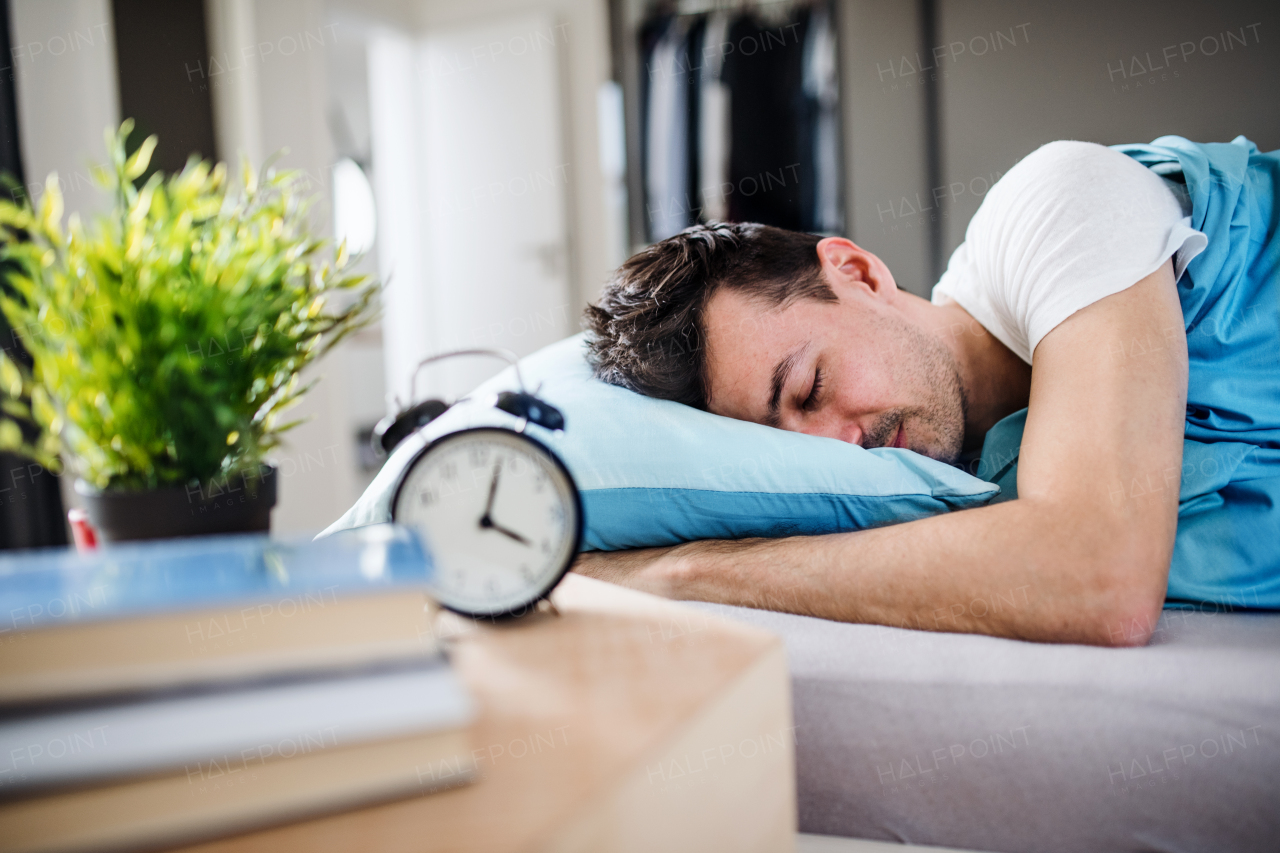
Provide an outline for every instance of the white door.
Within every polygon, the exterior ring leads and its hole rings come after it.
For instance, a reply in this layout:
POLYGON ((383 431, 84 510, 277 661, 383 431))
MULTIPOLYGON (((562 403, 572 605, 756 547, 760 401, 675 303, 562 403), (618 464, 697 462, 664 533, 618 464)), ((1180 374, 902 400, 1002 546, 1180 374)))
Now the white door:
MULTIPOLYGON (((377 52, 405 44, 371 44, 371 71, 382 61, 382 73, 371 74, 371 87, 384 86, 381 99, 399 101, 378 109, 379 92, 372 92, 374 134, 397 134, 399 143, 374 140, 379 208, 409 219, 384 234, 401 245, 380 247, 380 258, 389 257, 398 269, 383 269, 393 280, 384 321, 397 345, 388 348, 388 385, 404 400, 415 355, 450 349, 502 346, 523 356, 567 335, 577 324, 571 312, 566 221, 568 165, 563 154, 558 52, 567 48, 564 30, 548 15, 499 18, 478 26, 432 32, 414 39, 413 81, 387 79, 406 70, 404 61, 377 52), (378 149, 388 150, 390 162, 378 162, 378 149), (387 98, 392 89, 405 93, 401 98, 387 98)), ((424 371, 418 385, 419 395, 461 395, 504 367, 499 361, 467 358, 424 371)))

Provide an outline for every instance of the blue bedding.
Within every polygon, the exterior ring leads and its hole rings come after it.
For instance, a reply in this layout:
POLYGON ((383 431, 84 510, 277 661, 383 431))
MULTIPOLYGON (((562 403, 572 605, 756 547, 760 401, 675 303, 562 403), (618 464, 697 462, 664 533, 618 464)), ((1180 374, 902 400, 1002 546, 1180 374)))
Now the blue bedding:
MULTIPOLYGON (((1264 153, 1242 136, 1229 143, 1200 144, 1168 135, 1146 145, 1113 146, 1169 180, 1185 184, 1192 204, 1191 225, 1209 236, 1207 248, 1191 262, 1178 284, 1189 353, 1189 381, 1178 529, 1167 594, 1169 602, 1232 608, 1280 609, 1280 238, 1277 234, 1280 212, 1275 191, 1280 182, 1280 151, 1264 153)), ((1002 487, 1001 500, 1016 496, 1017 456, 1026 410, 999 422, 987 435, 978 476, 1002 487)), ((1133 483, 1131 489, 1159 487, 1158 483, 1133 483)))

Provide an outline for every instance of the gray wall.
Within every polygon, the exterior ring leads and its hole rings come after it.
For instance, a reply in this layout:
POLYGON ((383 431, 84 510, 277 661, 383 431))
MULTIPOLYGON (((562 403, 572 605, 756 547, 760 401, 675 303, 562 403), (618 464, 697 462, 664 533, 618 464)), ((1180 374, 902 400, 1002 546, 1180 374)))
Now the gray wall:
POLYGON ((916 3, 890 0, 843 0, 838 7, 845 151, 846 199, 848 236, 886 261, 900 287, 924 295, 932 286, 929 258, 930 212, 919 213, 916 199, 927 199, 929 187, 925 121, 925 86, 915 74, 899 76, 900 57, 914 57, 920 47, 920 20, 916 3))
POLYGON ((934 43, 940 58, 919 47, 918 4, 873 0, 844 0, 840 6, 852 238, 886 259, 902 286, 923 295, 931 289, 928 232, 935 215, 941 228, 942 262, 963 239, 965 227, 992 181, 1029 152, 1050 140, 1072 138, 1108 144, 1147 141, 1169 133, 1201 141, 1226 141, 1243 133, 1265 150, 1280 148, 1280 3, 1225 0, 1211 3, 1023 0, 938 0, 934 43), (940 136, 939 202, 933 204, 924 139, 925 86, 937 84, 940 136))

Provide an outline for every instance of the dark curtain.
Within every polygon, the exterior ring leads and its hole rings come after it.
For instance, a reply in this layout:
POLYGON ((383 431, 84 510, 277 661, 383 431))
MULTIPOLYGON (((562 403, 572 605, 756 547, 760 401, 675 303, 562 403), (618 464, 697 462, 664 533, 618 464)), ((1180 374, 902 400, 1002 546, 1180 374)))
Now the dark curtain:
MULTIPOLYGON (((0 549, 15 549, 68 544, 58 478, 34 462, 8 453, 0 453, 0 549)), ((9 1, 0 0, 0 47, 7 67, 0 69, 0 167, 0 173, 9 176, 19 188, 25 183, 25 177, 20 155, 15 94, 15 69, 12 61, 9 1)), ((31 360, 5 318, 0 313, 0 344, 6 355, 18 362, 31 366, 31 360)))
MULTIPOLYGON (((210 88, 225 77, 217 76, 228 63, 244 63, 244 57, 209 57, 203 0, 112 0, 122 118, 134 118, 136 125, 128 145, 131 150, 151 133, 160 137, 147 175, 159 169, 167 174, 181 171, 190 155, 212 160, 217 154, 210 88)), ((224 157, 236 152, 222 152, 224 157)))
POLYGON ((763 21, 752 15, 741 16, 731 27, 728 39, 737 49, 726 57, 723 75, 732 93, 731 121, 730 178, 735 190, 728 198, 730 221, 757 222, 798 231, 809 225, 802 202, 813 195, 802 190, 801 173, 812 181, 812 158, 806 146, 812 145, 802 91, 802 74, 806 17, 802 14, 785 25, 763 21))

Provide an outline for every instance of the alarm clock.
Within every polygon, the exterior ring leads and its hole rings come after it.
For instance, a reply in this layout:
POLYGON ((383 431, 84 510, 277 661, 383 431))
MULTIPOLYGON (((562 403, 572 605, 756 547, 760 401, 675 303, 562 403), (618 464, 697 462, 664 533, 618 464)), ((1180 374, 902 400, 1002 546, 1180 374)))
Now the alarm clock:
MULTIPOLYGON (((556 586, 571 567, 581 544, 583 517, 580 494, 568 469, 551 449, 524 431, 529 422, 557 431, 565 428, 561 412, 524 390, 517 365, 516 374, 521 391, 497 394, 491 405, 519 418, 516 428, 478 427, 445 434, 421 448, 405 467, 391 503, 392 520, 419 532, 436 568, 430 591, 444 608, 470 617, 497 618, 526 614, 556 586)), ((405 430, 406 421, 420 428, 449 407, 430 400, 380 424, 375 433, 386 451, 413 430, 405 430), (428 419, 422 412, 435 411, 428 419)), ((515 364, 515 356, 501 351, 467 350, 433 356, 419 365, 458 355, 498 355, 515 364)))

